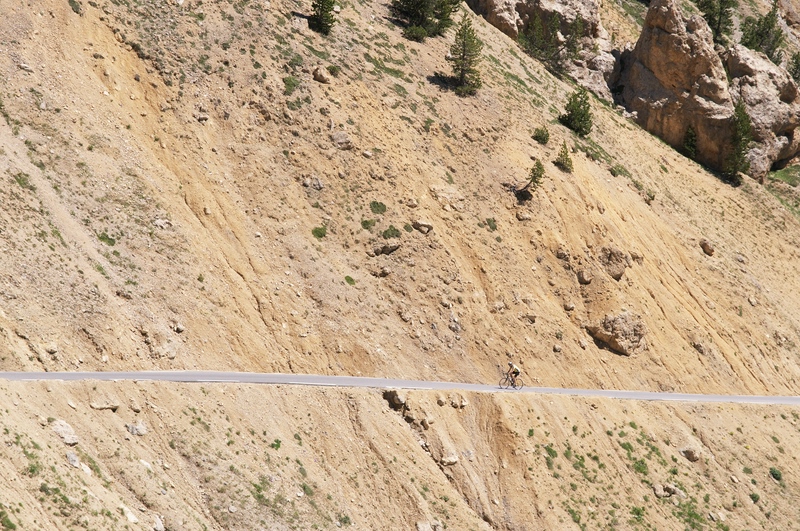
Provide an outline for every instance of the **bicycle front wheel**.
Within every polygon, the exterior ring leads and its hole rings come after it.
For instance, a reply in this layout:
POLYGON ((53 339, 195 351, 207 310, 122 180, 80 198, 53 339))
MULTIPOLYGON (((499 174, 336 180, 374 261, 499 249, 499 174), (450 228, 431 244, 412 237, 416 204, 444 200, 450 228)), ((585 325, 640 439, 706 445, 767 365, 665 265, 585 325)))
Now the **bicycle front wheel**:
POLYGON ((517 390, 521 389, 524 385, 522 379, 518 377, 517 377, 514 384, 514 389, 517 390))

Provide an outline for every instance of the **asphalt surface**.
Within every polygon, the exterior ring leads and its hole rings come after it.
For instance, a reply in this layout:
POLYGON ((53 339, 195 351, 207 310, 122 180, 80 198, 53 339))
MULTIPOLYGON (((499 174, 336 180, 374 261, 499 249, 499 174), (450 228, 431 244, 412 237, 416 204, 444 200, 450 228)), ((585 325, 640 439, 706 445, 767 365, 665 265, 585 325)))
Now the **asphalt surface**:
POLYGON ((46 381, 50 380, 73 381, 157 381, 191 383, 226 383, 352 387, 387 389, 456 390, 480 392, 500 392, 609 398, 627 400, 760 404, 777 405, 800 405, 800 396, 722 395, 652 392, 642 391, 556 388, 544 387, 525 387, 520 390, 504 390, 495 385, 474 384, 469 383, 394 379, 366 377, 313 375, 303 374, 280 374, 206 371, 142 371, 138 372, 0 372, 0 380, 17 381, 46 381))

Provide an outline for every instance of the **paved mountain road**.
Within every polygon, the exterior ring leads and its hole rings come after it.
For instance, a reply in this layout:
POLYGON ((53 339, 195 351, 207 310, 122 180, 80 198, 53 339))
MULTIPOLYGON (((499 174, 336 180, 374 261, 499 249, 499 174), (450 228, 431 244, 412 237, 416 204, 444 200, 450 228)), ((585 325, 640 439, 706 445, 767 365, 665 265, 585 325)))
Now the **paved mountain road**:
POLYGON ((497 385, 490 385, 450 382, 392 379, 365 377, 314 375, 302 374, 281 374, 203 371, 142 371, 138 372, 0 372, 0 380, 17 381, 39 381, 52 380, 75 381, 97 380, 106 381, 157 381, 191 383, 229 383, 345 387, 414 389, 427 390, 457 390, 481 392, 493 392, 526 393, 595 397, 629 400, 696 402, 708 403, 738 403, 784 405, 800 405, 800 397, 794 396, 720 395, 650 392, 644 391, 581 389, 538 387, 525 387, 520 391, 498 389, 497 385))

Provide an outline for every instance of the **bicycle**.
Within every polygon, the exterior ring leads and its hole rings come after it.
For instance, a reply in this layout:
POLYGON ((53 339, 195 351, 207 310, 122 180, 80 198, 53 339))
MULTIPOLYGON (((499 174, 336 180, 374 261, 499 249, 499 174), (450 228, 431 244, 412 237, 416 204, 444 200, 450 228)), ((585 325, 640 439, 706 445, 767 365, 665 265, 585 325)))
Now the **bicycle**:
POLYGON ((513 389, 517 390, 521 389, 524 385, 521 377, 517 377, 513 379, 510 376, 506 375, 500 381, 498 386, 502 389, 514 388, 513 389))

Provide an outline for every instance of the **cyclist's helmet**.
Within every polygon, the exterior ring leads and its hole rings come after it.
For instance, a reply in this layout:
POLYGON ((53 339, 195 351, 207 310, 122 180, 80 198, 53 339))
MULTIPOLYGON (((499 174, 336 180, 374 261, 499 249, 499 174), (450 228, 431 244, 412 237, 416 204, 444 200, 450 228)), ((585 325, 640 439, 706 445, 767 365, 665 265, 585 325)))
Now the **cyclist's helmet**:
POLYGON ((512 366, 513 364, 510 360, 508 363, 509 366, 512 366))

